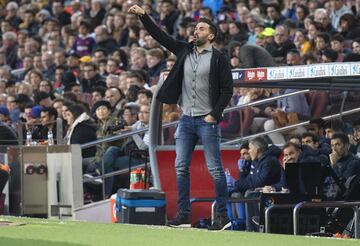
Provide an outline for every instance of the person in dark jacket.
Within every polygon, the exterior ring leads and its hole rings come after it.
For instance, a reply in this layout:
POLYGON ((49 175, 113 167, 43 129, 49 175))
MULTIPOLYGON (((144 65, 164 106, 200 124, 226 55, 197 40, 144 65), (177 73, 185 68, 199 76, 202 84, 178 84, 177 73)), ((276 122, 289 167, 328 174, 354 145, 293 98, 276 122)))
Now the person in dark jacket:
POLYGON ((356 174, 360 173, 360 160, 351 153, 349 151, 349 139, 345 134, 341 133, 335 133, 331 139, 331 147, 332 151, 329 155, 330 163, 333 169, 339 178, 343 178, 346 179, 356 174))
POLYGON ((158 92, 157 99, 163 103, 171 104, 179 103, 184 111, 179 123, 176 134, 176 168, 178 191, 178 215, 167 224, 172 226, 190 223, 190 182, 189 167, 192 153, 198 140, 202 141, 209 171, 213 178, 216 192, 217 214, 213 224, 208 229, 213 230, 219 230, 225 228, 229 223, 226 206, 227 191, 226 180, 220 157, 220 128, 218 124, 221 120, 223 111, 230 101, 233 90, 233 83, 230 65, 225 55, 211 46, 216 36, 217 28, 211 21, 205 18, 200 18, 195 28, 194 35, 194 42, 188 43, 174 39, 159 28, 140 6, 135 5, 129 8, 129 12, 137 14, 150 35, 162 45, 177 56, 175 64, 158 92))
MULTIPOLYGON (((96 131, 96 127, 89 116, 86 114, 83 106, 79 104, 75 104, 70 106, 69 106, 66 112, 66 119, 69 126, 65 138, 67 144, 82 144, 97 140, 96 131)), ((82 157, 83 159, 87 158, 91 158, 95 156, 96 150, 96 145, 82 150, 82 157)))
POLYGON ((260 46, 256 45, 249 44, 245 41, 240 44, 242 45, 241 46, 239 52, 239 58, 241 65, 241 67, 246 68, 268 67, 272 67, 276 65, 276 64, 273 58, 269 52, 264 48, 260 46))
POLYGON ((249 153, 252 159, 250 173, 247 175, 240 175, 239 179, 235 183, 234 191, 244 193, 248 190, 254 190, 261 187, 274 184, 278 182, 280 178, 280 163, 278 159, 281 153, 281 151, 277 146, 273 145, 269 147, 263 138, 258 137, 253 139, 249 141, 249 153))
POLYGON ((274 41, 267 46, 267 50, 274 58, 276 62, 280 64, 285 63, 286 63, 286 56, 289 50, 296 49, 296 48, 295 44, 290 40, 289 35, 290 34, 288 28, 282 25, 280 25, 276 27, 275 32, 275 36, 274 41))
POLYGON ((104 25, 102 25, 95 28, 95 35, 96 43, 94 49, 93 48, 94 51, 99 49, 106 50, 104 51, 108 54, 110 54, 117 48, 117 44, 115 40, 111 37, 110 36, 108 31, 104 25))
POLYGON ((331 146, 332 152, 329 154, 330 164, 335 175, 338 180, 335 180, 334 177, 330 178, 330 177, 325 180, 324 188, 324 192, 325 196, 329 199, 338 199, 344 196, 344 189, 343 185, 347 179, 355 175, 360 173, 360 160, 349 151, 349 140, 347 135, 343 133, 334 133, 331 138, 331 146))

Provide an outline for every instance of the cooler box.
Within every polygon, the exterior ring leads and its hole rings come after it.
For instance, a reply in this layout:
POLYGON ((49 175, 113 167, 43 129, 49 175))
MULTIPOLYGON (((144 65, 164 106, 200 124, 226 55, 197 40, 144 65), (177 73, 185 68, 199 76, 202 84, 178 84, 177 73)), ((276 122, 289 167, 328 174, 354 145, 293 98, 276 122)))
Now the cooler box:
POLYGON ((150 190, 136 189, 132 190, 126 189, 119 189, 117 195, 116 207, 117 209, 117 218, 119 223, 139 224, 158 225, 165 225, 166 211, 166 206, 165 193, 157 190, 150 190))

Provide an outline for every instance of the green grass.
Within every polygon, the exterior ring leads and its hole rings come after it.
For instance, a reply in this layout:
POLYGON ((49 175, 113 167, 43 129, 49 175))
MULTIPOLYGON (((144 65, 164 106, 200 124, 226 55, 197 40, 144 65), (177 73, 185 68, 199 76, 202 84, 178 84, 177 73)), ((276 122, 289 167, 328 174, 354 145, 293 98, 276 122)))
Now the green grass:
POLYGON ((360 245, 360 240, 346 239, 348 240, 321 238, 314 238, 299 236, 267 234, 228 231, 216 232, 210 232, 205 230, 195 229, 174 229, 166 227, 130 225, 122 224, 100 224, 84 222, 63 221, 27 218, 5 217, 0 217, 0 221, 9 221, 24 225, 14 226, 0 226, 0 246, 12 245, 18 246, 29 246, 33 245, 40 246, 44 245, 48 246, 69 245, 99 245, 140 246, 146 245, 157 246, 173 246, 177 245, 186 246, 190 245, 203 246, 215 245, 218 246, 228 245, 261 246, 280 246, 284 245, 297 246, 325 246, 360 245))

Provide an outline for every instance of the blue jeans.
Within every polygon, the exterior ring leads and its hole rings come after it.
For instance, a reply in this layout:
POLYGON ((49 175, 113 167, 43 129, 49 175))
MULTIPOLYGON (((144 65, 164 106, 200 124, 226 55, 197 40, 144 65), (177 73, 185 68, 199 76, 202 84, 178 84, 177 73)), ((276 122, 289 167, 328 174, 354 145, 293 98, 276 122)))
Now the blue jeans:
MULTIPOLYGON (((116 146, 110 146, 105 152, 102 157, 102 161, 104 164, 104 168, 105 174, 108 173, 118 170, 128 168, 130 159, 129 156, 124 156, 120 148, 116 146)), ((114 181, 114 176, 105 179, 105 193, 107 197, 111 195, 114 181)), ((132 157, 132 161, 131 165, 141 164, 141 160, 136 159, 132 157)), ((102 171, 101 163, 99 163, 98 168, 102 171)))
POLYGON ((217 214, 222 215, 226 215, 227 211, 226 204, 226 200, 228 195, 225 174, 221 163, 220 150, 220 126, 216 123, 208 123, 204 121, 204 117, 192 117, 183 115, 180 119, 176 133, 176 159, 175 164, 177 181, 178 195, 178 203, 179 213, 185 215, 190 214, 190 179, 189 168, 193 151, 198 140, 201 140, 204 147, 204 152, 208 170, 212 177, 214 182, 215 188, 217 208, 217 214))

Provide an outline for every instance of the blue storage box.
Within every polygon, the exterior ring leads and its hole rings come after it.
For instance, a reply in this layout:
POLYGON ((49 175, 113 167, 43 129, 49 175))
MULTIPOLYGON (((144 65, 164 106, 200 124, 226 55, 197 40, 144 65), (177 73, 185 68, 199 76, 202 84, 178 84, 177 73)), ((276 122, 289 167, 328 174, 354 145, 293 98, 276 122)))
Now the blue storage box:
POLYGON ((147 190, 137 189, 133 190, 125 189, 119 189, 117 195, 116 207, 117 213, 117 218, 119 223, 139 224, 158 225, 165 225, 166 219, 166 206, 165 193, 157 190, 147 190))

